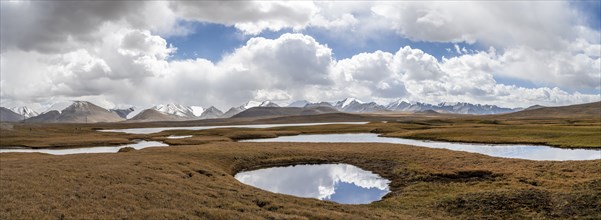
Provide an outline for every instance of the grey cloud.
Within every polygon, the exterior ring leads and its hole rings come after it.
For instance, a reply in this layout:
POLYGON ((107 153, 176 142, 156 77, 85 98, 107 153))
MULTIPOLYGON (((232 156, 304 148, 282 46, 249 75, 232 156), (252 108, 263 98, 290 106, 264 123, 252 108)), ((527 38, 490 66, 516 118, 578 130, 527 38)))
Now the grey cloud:
POLYGON ((65 44, 67 42, 92 42, 98 40, 94 35, 99 26, 106 22, 113 21, 117 21, 140 6, 143 2, 129 1, 33 1, 13 2, 1 1, 1 26, 2 50, 16 48, 28 51, 33 50, 44 52, 64 51, 77 46, 65 44))
POLYGON ((439 2, 435 3, 417 2, 403 2, 385 3, 373 6, 372 10, 375 14, 387 18, 391 25, 401 34, 412 39, 439 42, 462 42, 473 43, 480 42, 502 47, 524 45, 540 49, 556 48, 566 40, 570 41, 575 39, 579 28, 576 24, 582 21, 566 2, 561 1, 547 2, 535 2, 531 1, 517 2, 487 2, 439 2))
MULTIPOLYGON (((579 24, 574 16, 559 7, 562 2, 540 7, 559 14, 555 15, 536 9, 543 18, 555 16, 540 28, 531 27, 540 20, 526 19, 524 24, 517 22, 529 13, 520 8, 515 18, 506 18, 509 14, 497 14, 497 9, 488 9, 488 3, 468 3, 487 8, 482 20, 466 19, 480 14, 467 7, 459 8, 408 2, 344 3, 340 8, 335 1, 325 11, 310 2, 215 2, 109 1, 105 2, 37 1, 15 3, 3 1, 2 5, 0 95, 2 102, 50 102, 56 99, 87 99, 118 104, 146 105, 173 102, 189 105, 216 105, 221 108, 238 105, 255 98, 334 100, 352 96, 366 100, 387 100, 401 97, 428 102, 451 101, 490 101, 493 95, 500 104, 529 103, 569 103, 599 100, 597 95, 569 93, 557 88, 527 88, 498 84, 493 78, 497 74, 565 88, 599 88, 599 45, 589 36, 598 36, 598 32, 568 32, 575 27, 564 23, 579 24), (358 35, 340 35, 355 42, 355 36, 374 33, 373 30, 390 30, 388 24, 395 23, 394 29, 414 40, 486 42, 502 46, 500 52, 482 52, 440 61, 418 49, 404 47, 394 53, 370 52, 339 61, 333 60, 330 48, 303 34, 286 34, 274 39, 254 38, 217 63, 204 60, 168 60, 175 50, 167 45, 165 34, 177 29, 175 20, 179 19, 232 25, 248 33, 257 33, 265 29, 302 28, 312 25, 326 27, 343 15, 359 20, 339 25, 358 35), (378 11, 378 4, 393 4, 390 10, 378 11), (540 37, 545 29, 558 37, 540 37), (579 38, 573 48, 565 49, 574 37, 579 38), (554 49, 540 49, 552 44, 559 45, 554 49), (316 13, 322 17, 320 21, 314 21, 316 13)), ((320 1, 319 6, 330 4, 320 1)))
POLYGON ((244 31, 254 34, 260 33, 264 29, 279 30, 286 27, 303 26, 309 22, 315 10, 312 2, 284 2, 270 1, 266 2, 252 1, 182 1, 180 2, 171 2, 171 7, 177 12, 182 15, 182 19, 197 20, 207 22, 220 23, 230 25, 234 25, 244 31))

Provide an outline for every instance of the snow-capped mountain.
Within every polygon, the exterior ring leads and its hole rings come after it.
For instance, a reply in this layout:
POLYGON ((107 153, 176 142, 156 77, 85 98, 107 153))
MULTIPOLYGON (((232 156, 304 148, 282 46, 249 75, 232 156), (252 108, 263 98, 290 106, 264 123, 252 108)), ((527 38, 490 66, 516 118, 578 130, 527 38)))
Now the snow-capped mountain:
MULTIPOLYGON (((310 114, 316 108, 325 109, 329 112, 336 111, 355 113, 392 112, 432 112, 462 114, 498 114, 518 111, 522 108, 505 108, 494 105, 486 105, 461 102, 444 102, 437 104, 433 104, 400 100, 392 102, 385 106, 372 102, 364 102, 354 98, 347 98, 343 100, 331 103, 327 102, 313 103, 303 100, 293 102, 286 107, 282 107, 271 101, 250 101, 240 106, 231 108, 225 113, 214 107, 205 108, 198 106, 187 106, 176 104, 157 105, 149 108, 137 107, 129 107, 108 110, 85 101, 63 102, 55 103, 45 112, 36 116, 36 112, 26 107, 6 109, 4 116, 17 112, 25 114, 19 116, 20 121, 25 118, 27 122, 72 122, 76 123, 93 122, 112 122, 126 119, 134 121, 168 121, 191 120, 222 118, 228 118, 255 107, 263 108, 246 114, 267 116, 270 112, 278 115, 289 115, 293 112, 292 108, 304 108, 299 114, 310 114)), ((540 108, 540 106, 534 106, 530 108, 540 108)))
POLYGON ((229 118, 239 113, 251 108, 256 107, 280 107, 280 106, 270 101, 265 101, 261 102, 255 101, 249 101, 243 105, 237 107, 233 107, 231 108, 226 112, 222 115, 222 118, 229 118))
POLYGON ((378 103, 372 102, 366 103, 354 98, 346 98, 345 100, 339 101, 334 104, 334 107, 340 111, 347 112, 359 113, 372 112, 380 112, 387 111, 387 109, 383 106, 376 104, 378 103))
POLYGON ((262 103, 263 102, 253 101, 248 101, 248 102, 241 106, 240 107, 244 109, 248 109, 253 107, 257 107, 261 105, 262 103))
POLYGON ((250 100, 252 101, 249 101, 243 105, 238 107, 241 109, 245 109, 243 110, 249 109, 255 107, 278 107, 280 106, 271 101, 264 101, 262 102, 256 101, 250 100))
POLYGON ((145 107, 137 106, 132 108, 134 108, 134 110, 133 111, 127 114, 125 118, 127 119, 131 119, 133 118, 144 111, 145 110, 152 108, 150 107, 145 107))
POLYGON ((402 100, 398 100, 394 102, 392 102, 385 108, 391 111, 408 112, 415 112, 426 111, 431 110, 443 113, 468 114, 497 114, 514 112, 520 110, 519 108, 514 109, 508 108, 499 107, 495 105, 488 105, 474 104, 462 102, 443 102, 436 105, 425 103, 418 102, 414 103, 410 103, 402 100))
POLYGON ((308 104, 311 104, 306 100, 298 100, 293 102, 286 106, 289 107, 304 107, 308 104))
POLYGON ((4 107, 0 107, 0 121, 5 122, 15 122, 23 120, 23 116, 18 114, 13 111, 9 109, 4 107))
POLYGON ((53 104, 47 109, 42 113, 46 113, 52 111, 58 111, 59 113, 66 108, 73 104, 73 101, 61 101, 53 104))
POLYGON ((406 111, 404 110, 408 108, 412 105, 408 102, 404 101, 400 99, 399 100, 389 103, 386 107, 386 109, 396 111, 406 111))
POLYGON ((229 118, 245 110, 244 106, 241 106, 237 107, 233 107, 231 108, 222 115, 223 118, 229 118))
POLYGON ((355 103, 359 104, 361 104, 365 103, 355 98, 346 98, 345 100, 339 101, 334 104, 334 108, 335 107, 339 109, 343 109, 350 105, 355 103))
POLYGON ((259 106, 256 107, 281 107, 275 103, 274 103, 270 101, 266 101, 262 102, 259 106))
POLYGON ((115 122, 124 120, 116 113, 110 111, 94 104, 86 101, 74 101, 71 105, 61 110, 52 110, 31 118, 25 120, 28 122, 55 123, 84 123, 107 122, 115 122))
POLYGON ((220 110, 212 106, 208 108, 200 115, 199 119, 206 119, 221 118, 224 113, 220 110))
POLYGON ((149 109, 145 109, 129 118, 128 117, 128 121, 133 122, 142 122, 161 121, 178 121, 182 120, 182 118, 175 115, 165 114, 156 110, 153 108, 147 108, 149 109))
POLYGON ((152 109, 156 110, 161 113, 169 115, 174 115, 183 118, 188 118, 192 119, 198 117, 194 114, 194 110, 190 107, 171 103, 173 104, 160 105, 154 106, 152 109))
POLYGON ((327 102, 321 102, 317 103, 309 103, 302 107, 308 108, 325 107, 333 108, 335 109, 333 105, 331 103, 327 102))
POLYGON ((20 106, 22 107, 18 107, 10 108, 10 110, 26 118, 30 118, 39 115, 37 112, 25 106, 20 106))
POLYGON ((191 112, 195 115, 193 116, 200 117, 202 115, 205 110, 203 107, 199 106, 189 106, 189 108, 193 111, 191 112))
POLYGON ((442 111, 455 113, 462 114, 494 114, 507 113, 517 111, 509 108, 504 108, 493 105, 487 105, 475 104, 458 102, 456 103, 442 103, 438 104, 438 108, 442 111))
POLYGON ((110 109, 109 111, 117 113, 121 118, 127 119, 129 115, 136 111, 136 107, 130 107, 128 108, 118 108, 110 109))
POLYGON ((426 103, 417 102, 413 103, 410 103, 406 101, 401 100, 397 100, 397 101, 392 102, 387 105, 386 108, 387 109, 391 111, 406 112, 416 112, 430 110, 438 110, 438 108, 434 105, 426 103))

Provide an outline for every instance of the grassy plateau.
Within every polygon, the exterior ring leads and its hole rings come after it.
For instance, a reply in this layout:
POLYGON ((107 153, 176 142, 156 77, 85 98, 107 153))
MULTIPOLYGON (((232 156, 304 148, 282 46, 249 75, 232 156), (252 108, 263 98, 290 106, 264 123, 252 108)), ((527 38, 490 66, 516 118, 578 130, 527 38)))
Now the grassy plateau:
POLYGON ((286 135, 329 133, 359 133, 370 132, 392 137, 468 142, 545 144, 565 148, 601 148, 601 118, 591 114, 574 117, 550 117, 546 115, 490 116, 470 116, 435 114, 382 114, 364 115, 331 114, 241 121, 215 120, 211 121, 179 122, 91 124, 0 124, 0 146, 21 146, 38 148, 118 145, 130 143, 137 139, 164 141, 172 146, 108 154, 80 154, 59 156, 34 153, 0 153, 0 219, 285 219, 563 219, 568 218, 601 219, 601 160, 581 161, 535 161, 499 158, 470 153, 393 144, 357 143, 257 143, 235 142, 242 139, 265 138, 286 135), (241 171, 273 166, 317 163, 348 163, 374 172, 391 181, 391 192, 381 200, 365 205, 344 205, 331 202, 272 193, 239 182, 232 176, 241 171), (363 125, 329 125, 256 129, 228 128, 195 131, 173 130, 152 134, 130 134, 95 131, 100 129, 136 127, 205 125, 315 122, 323 121, 371 121, 363 125), (166 139, 170 135, 194 135, 183 139, 166 139))

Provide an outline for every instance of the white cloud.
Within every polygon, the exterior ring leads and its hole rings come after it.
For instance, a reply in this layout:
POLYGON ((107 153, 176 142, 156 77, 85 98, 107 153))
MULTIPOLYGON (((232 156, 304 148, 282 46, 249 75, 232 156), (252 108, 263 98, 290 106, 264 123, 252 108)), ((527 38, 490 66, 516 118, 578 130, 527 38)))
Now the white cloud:
POLYGON ((273 89, 269 90, 265 89, 260 89, 258 90, 257 90, 253 98, 253 100, 261 100, 282 101, 289 101, 292 97, 287 91, 278 89, 273 89))
POLYGON ((405 96, 407 93, 402 79, 402 75, 394 70, 393 64, 394 55, 390 53, 379 51, 371 53, 361 53, 350 58, 341 60, 336 63, 336 68, 332 73, 332 77, 336 83, 335 92, 326 97, 332 100, 347 97, 354 97, 365 100, 371 100, 375 97, 392 98, 405 96))
POLYGON ((254 99, 290 100, 303 99, 315 101, 334 100, 352 96, 360 99, 384 102, 399 98, 425 102, 462 101, 518 106, 537 104, 560 105, 600 100, 599 94, 568 93, 564 90, 601 89, 600 33, 584 25, 581 18, 566 2, 445 2, 432 3, 412 2, 121 2, 33 2, 15 3, 1 2, 0 96, 2 105, 44 104, 60 100, 81 99, 92 100, 104 105, 177 103, 225 108, 254 99), (187 34, 190 30, 177 24, 182 20, 215 23, 234 26, 246 34, 257 34, 268 29, 274 31, 290 28, 298 32, 308 27, 323 28, 345 40, 357 43, 381 30, 393 30, 405 37, 418 41, 452 42, 458 57, 439 60, 418 48, 404 47, 393 53, 378 51, 358 54, 347 59, 333 60, 331 49, 310 36, 302 34, 286 34, 274 39, 256 37, 215 63, 202 58, 186 60, 169 60, 177 50, 166 43, 165 36, 187 34), (495 77, 506 77, 532 82, 540 88, 525 88, 497 83, 495 77), (460 42, 494 46, 488 51, 474 52, 460 46, 460 42))
POLYGON ((479 42, 499 47, 527 45, 537 49, 557 48, 561 42, 575 40, 581 26, 573 25, 581 21, 576 12, 570 9, 568 2, 559 1, 547 2, 524 1, 520 2, 487 2, 393 2, 377 4, 372 7, 374 14, 384 17, 395 30, 406 37, 416 40, 442 42, 459 42, 474 43, 479 42))
POLYGON ((265 30, 279 31, 284 28, 294 28, 299 29, 304 27, 309 21, 317 9, 313 3, 314 2, 294 1, 281 2, 277 1, 241 1, 183 1, 179 2, 171 2, 171 6, 176 13, 180 14, 183 19, 195 20, 205 22, 219 23, 234 26, 245 33, 255 35, 265 30))
POLYGON ((45 53, 65 52, 80 48, 82 44, 93 44, 101 41, 106 32, 102 32, 101 27, 107 24, 112 24, 127 28, 152 30, 161 33, 181 33, 186 32, 176 25, 176 16, 167 6, 167 2, 151 1, 116 1, 68 1, 24 1, 17 4, 1 1, 1 27, 2 51, 9 49, 33 50, 45 53))

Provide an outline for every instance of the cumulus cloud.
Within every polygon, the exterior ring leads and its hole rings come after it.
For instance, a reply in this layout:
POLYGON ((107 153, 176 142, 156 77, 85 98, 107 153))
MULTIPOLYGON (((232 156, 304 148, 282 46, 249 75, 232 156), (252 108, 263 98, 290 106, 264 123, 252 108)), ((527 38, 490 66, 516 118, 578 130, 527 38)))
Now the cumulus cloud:
POLYGON ((332 63, 331 50, 315 41, 312 37, 300 34, 285 34, 276 39, 254 38, 249 40, 245 45, 226 56, 218 64, 202 59, 170 62, 171 73, 155 83, 169 82, 171 86, 154 86, 166 90, 162 94, 168 94, 188 103, 196 101, 206 105, 214 105, 224 108, 234 105, 238 105, 253 99, 266 99, 281 100, 296 97, 303 93, 305 86, 324 86, 332 84, 329 74, 332 63), (172 94, 180 90, 192 91, 187 97, 182 97, 172 94), (267 92, 274 92, 268 96, 267 92))
POLYGON ((1 9, 0 92, 1 104, 10 106, 37 103, 41 106, 60 100, 87 99, 106 106, 130 104, 143 106, 173 102, 189 105, 216 106, 225 109, 252 99, 283 101, 301 99, 320 101, 356 97, 363 100, 385 102, 400 98, 426 102, 459 101, 506 105, 512 107, 539 104, 555 105, 579 103, 600 100, 599 94, 584 94, 565 90, 601 89, 601 47, 598 31, 588 28, 567 2, 448 2, 432 3, 410 2, 157 2, 3 2, 1 9), (331 49, 311 36, 302 33, 284 34, 273 39, 254 37, 219 61, 213 62, 202 58, 182 60, 171 59, 177 50, 165 40, 166 36, 190 33, 185 27, 179 26, 179 21, 211 22, 235 27, 246 34, 255 35, 267 30, 277 31, 289 28, 299 32, 308 27, 322 28, 333 32, 350 41, 378 30, 390 30, 416 41, 453 42, 457 57, 439 59, 419 49, 406 46, 392 52, 380 51, 361 53, 345 59, 335 60, 331 49), (507 77, 533 82, 539 88, 526 88, 497 82, 497 77, 507 77), (489 51, 469 52, 460 43, 490 45, 489 51))
POLYGON ((460 42, 473 43, 480 42, 501 47, 519 45, 527 45, 537 49, 546 48, 556 48, 558 43, 562 43, 566 40, 570 41, 576 39, 582 26, 575 24, 580 19, 575 11, 570 9, 568 2, 559 1, 549 2, 526 1, 520 2, 475 2, 396 2, 374 5, 371 9, 377 15, 387 18, 389 23, 397 32, 412 39, 441 42, 460 42))
POLYGON ((270 1, 262 2, 256 1, 182 1, 180 2, 171 2, 171 7, 185 19, 224 24, 234 26, 239 29, 248 34, 257 34, 265 30, 279 31, 284 28, 294 28, 299 29, 305 26, 316 11, 315 5, 311 2, 290 1, 286 2, 270 1))
POLYGON ((599 100, 599 96, 565 92, 558 88, 541 88, 531 89, 499 84, 494 79, 493 72, 504 71, 509 64, 504 64, 506 55, 497 55, 495 50, 457 57, 440 61, 423 51, 409 47, 400 48, 395 54, 380 51, 359 54, 350 58, 337 61, 332 58, 331 50, 310 36, 299 34, 285 34, 276 39, 254 38, 216 64, 204 59, 167 61, 168 56, 173 50, 158 36, 138 30, 117 31, 103 45, 113 53, 95 53, 91 50, 77 50, 56 56, 52 56, 33 52, 3 53, 2 66, 2 100, 30 100, 34 102, 44 102, 47 97, 62 97, 66 99, 82 99, 93 100, 109 106, 128 104, 143 105, 173 102, 191 105, 214 105, 224 109, 253 99, 283 101, 306 99, 315 101, 340 99, 351 96, 366 100, 374 100, 384 102, 400 98, 411 100, 435 102, 446 101, 465 101, 502 104, 508 106, 524 106, 535 103, 558 105, 599 100), (37 57, 32 64, 23 65, 19 57, 37 57), (120 74, 116 72, 137 69, 144 74, 120 74), (27 73, 27 77, 4 73, 15 71, 27 73), (31 77, 36 79, 33 86, 29 86, 31 77), (136 43, 129 42, 133 36, 136 43))
POLYGON ((1 25, 2 51, 9 49, 19 49, 27 51, 33 50, 45 53, 64 52, 79 48, 83 44, 92 44, 98 42, 106 33, 100 28, 104 25, 111 23, 126 27, 138 29, 145 29, 160 32, 166 32, 177 31, 175 15, 169 9, 165 2, 150 1, 146 2, 123 1, 1 1, 1 25))
POLYGON ((379 51, 371 53, 362 53, 354 56, 348 59, 344 59, 337 62, 334 70, 331 75, 336 82, 337 88, 333 90, 336 93, 331 93, 328 98, 333 99, 350 96, 365 100, 372 100, 372 97, 393 98, 406 96, 407 92, 402 79, 402 75, 399 71, 395 71, 393 61, 394 55, 390 53, 379 51))

